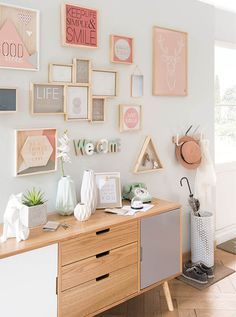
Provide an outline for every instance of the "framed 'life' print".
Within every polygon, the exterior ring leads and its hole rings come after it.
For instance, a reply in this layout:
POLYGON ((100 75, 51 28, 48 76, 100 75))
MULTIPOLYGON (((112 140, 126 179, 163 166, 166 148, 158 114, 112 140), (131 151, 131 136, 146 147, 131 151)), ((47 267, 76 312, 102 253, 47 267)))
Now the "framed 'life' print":
POLYGON ((31 113, 35 115, 61 114, 65 114, 65 88, 63 84, 55 84, 47 83, 43 84, 35 83, 31 85, 30 93, 31 101, 31 113))
POLYGON ((166 96, 187 96, 187 33, 169 29, 158 27, 154 27, 153 32, 153 95, 166 96))
POLYGON ((89 48, 98 48, 98 14, 97 10, 89 8, 82 7, 75 4, 69 4, 67 3, 62 5, 61 14, 62 41, 62 45, 71 46, 79 46, 89 48))
POLYGON ((56 129, 35 129, 31 130, 16 130, 16 176, 24 176, 34 174, 46 173, 56 171, 57 166, 56 151, 57 133, 56 129))
POLYGON ((124 36, 112 35, 110 37, 110 56, 111 62, 118 63, 128 64, 132 64, 133 62, 133 38, 128 37, 124 36))
POLYGON ((39 70, 39 11, 31 9, 0 3, 0 68, 8 68, 30 70, 39 70))

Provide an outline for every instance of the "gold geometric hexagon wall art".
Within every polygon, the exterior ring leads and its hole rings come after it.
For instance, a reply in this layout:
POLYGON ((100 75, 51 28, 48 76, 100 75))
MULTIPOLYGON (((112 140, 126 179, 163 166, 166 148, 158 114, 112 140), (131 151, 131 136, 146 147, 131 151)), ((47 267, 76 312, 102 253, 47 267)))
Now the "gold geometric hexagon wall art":
POLYGON ((35 174, 46 173, 56 171, 57 167, 56 151, 57 133, 56 129, 52 129, 46 128, 48 129, 16 130, 16 176, 22 176, 35 174))

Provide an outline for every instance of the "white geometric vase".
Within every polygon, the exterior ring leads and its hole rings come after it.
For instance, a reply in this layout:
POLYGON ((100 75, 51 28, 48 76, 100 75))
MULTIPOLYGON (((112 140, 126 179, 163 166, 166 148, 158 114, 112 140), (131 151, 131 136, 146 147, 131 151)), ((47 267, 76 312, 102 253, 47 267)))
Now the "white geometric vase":
POLYGON ((74 209, 77 203, 75 187, 74 181, 72 180, 70 176, 64 176, 59 180, 58 185, 56 201, 56 209, 58 213, 64 216, 70 215, 74 213, 74 209))
POLYGON ((96 209, 97 201, 97 191, 95 179, 95 175, 93 170, 85 170, 83 176, 82 184, 81 189, 81 202, 89 207, 91 211, 91 213, 95 213, 96 209))
POLYGON ((77 205, 74 210, 74 214, 75 218, 79 221, 85 221, 89 219, 91 215, 91 210, 89 206, 85 204, 81 203, 77 204, 77 205))

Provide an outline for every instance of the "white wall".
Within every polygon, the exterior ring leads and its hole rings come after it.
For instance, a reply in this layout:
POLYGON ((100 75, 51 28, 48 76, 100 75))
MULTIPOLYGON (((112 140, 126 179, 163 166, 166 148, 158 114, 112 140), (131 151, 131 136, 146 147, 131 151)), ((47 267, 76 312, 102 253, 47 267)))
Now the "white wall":
MULTIPOLYGON (((235 237, 236 227, 236 163, 234 162, 232 163, 220 164, 216 166, 217 177, 216 194, 216 239, 218 243, 220 243, 232 238, 235 237)), ((236 44, 236 13, 234 13, 222 10, 216 9, 215 12, 215 41, 226 42, 236 44)))
POLYGON ((143 1, 131 0, 127 1, 121 0, 79 0, 80 5, 97 8, 100 14, 100 36, 99 48, 95 50, 68 48, 60 47, 60 0, 39 1, 35 0, 5 0, 5 2, 39 9, 41 13, 41 55, 40 59, 41 63, 40 71, 36 73, 27 71, 0 70, 0 84, 20 87, 20 106, 19 113, 15 115, 7 115, 0 117, 1 152, 0 159, 0 184, 1 194, 0 204, 1 216, 10 193, 23 191, 33 186, 41 187, 45 191, 49 201, 49 208, 53 211, 57 185, 60 175, 59 171, 52 174, 14 178, 14 129, 22 128, 49 127, 56 127, 61 134, 66 127, 72 139, 82 137, 96 139, 102 137, 114 138, 120 137, 122 150, 120 154, 92 157, 75 157, 73 152, 72 163, 66 170, 75 180, 79 192, 83 170, 87 168, 91 168, 97 171, 120 171, 122 176, 122 182, 141 181, 145 182, 152 194, 158 197, 175 201, 179 201, 184 205, 183 226, 184 251, 189 248, 189 219, 186 215, 188 209, 186 200, 188 193, 187 188, 180 188, 179 179, 183 176, 188 176, 192 179, 194 172, 188 172, 176 163, 174 152, 174 147, 171 141, 172 136, 177 133, 183 133, 192 123, 195 127, 200 124, 206 135, 210 138, 213 150, 213 110, 214 96, 213 91, 214 81, 213 77, 214 69, 213 57, 214 51, 214 8, 195 0, 155 0, 143 1), (62 117, 32 117, 29 113, 29 82, 47 82, 47 71, 48 63, 53 62, 69 63, 73 57, 87 57, 92 58, 94 67, 103 67, 114 68, 120 72, 120 93, 119 97, 108 102, 108 121, 102 125, 93 125, 86 123, 65 123, 62 117), (189 38, 189 93, 187 97, 154 97, 151 93, 152 55, 152 28, 156 25, 182 30, 188 32, 189 38), (130 88, 129 77, 133 70, 134 66, 114 65, 109 64, 109 34, 120 34, 135 37, 135 62, 143 72, 145 80, 145 90, 144 97, 140 100, 144 110, 144 119, 142 131, 130 134, 120 134, 118 128, 118 104, 123 103, 133 103, 137 102, 130 97, 130 88), (161 172, 137 176, 132 174, 132 169, 146 135, 152 136, 156 144, 165 169, 161 172))

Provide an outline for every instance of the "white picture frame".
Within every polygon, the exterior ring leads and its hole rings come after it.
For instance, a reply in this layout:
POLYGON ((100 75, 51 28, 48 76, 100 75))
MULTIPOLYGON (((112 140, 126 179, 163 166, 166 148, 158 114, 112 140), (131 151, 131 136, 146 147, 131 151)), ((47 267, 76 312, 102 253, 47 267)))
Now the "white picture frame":
POLYGON ((118 93, 117 89, 118 85, 118 73, 117 71, 109 70, 104 70, 94 69, 92 72, 92 95, 98 97, 96 96, 111 97, 117 97, 118 93))
POLYGON ((86 86, 72 85, 68 85, 66 88, 66 121, 86 121, 90 120, 90 87, 86 86))
POLYGON ((52 83, 72 83, 73 81, 73 65, 71 64, 60 64, 52 63, 50 64, 49 65, 49 82, 52 83))
POLYGON ((135 74, 131 75, 131 97, 135 98, 139 98, 143 97, 144 81, 144 76, 142 75, 138 75, 135 74))
POLYGON ((95 173, 95 178, 97 189, 97 209, 114 208, 121 208, 122 206, 121 184, 120 179, 120 173, 118 172, 110 172, 106 173, 95 173))

